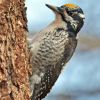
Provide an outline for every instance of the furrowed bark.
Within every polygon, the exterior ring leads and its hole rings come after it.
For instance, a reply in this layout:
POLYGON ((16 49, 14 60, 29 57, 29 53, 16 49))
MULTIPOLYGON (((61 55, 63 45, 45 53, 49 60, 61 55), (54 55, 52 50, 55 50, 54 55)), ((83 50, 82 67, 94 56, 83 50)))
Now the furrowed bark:
POLYGON ((26 13, 26 9, 24 5, 24 0, 0 0, 0 100, 30 100, 30 93, 29 80, 29 76, 31 73, 31 69, 29 59, 29 53, 27 41, 26 36, 27 38, 27 21, 25 11, 26 13))

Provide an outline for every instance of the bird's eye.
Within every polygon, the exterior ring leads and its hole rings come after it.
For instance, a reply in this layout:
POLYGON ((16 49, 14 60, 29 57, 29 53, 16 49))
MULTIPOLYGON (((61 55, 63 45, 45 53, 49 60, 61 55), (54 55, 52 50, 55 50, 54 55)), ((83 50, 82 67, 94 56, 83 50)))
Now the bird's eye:
POLYGON ((68 11, 66 12, 70 15, 74 14, 72 13, 74 12, 68 11))
POLYGON ((68 11, 67 13, 72 16, 77 15, 77 12, 72 11, 68 11))

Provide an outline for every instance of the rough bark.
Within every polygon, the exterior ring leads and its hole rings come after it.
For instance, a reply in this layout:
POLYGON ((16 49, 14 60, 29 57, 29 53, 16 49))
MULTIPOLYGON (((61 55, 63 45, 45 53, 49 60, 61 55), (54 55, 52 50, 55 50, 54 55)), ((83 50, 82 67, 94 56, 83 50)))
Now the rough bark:
POLYGON ((29 100, 30 98, 29 78, 30 72, 31 74, 31 69, 29 63, 29 54, 27 42, 26 38, 27 34, 27 20, 25 16, 26 16, 25 14, 26 10, 24 4, 24 0, 0 0, 0 100, 29 100))

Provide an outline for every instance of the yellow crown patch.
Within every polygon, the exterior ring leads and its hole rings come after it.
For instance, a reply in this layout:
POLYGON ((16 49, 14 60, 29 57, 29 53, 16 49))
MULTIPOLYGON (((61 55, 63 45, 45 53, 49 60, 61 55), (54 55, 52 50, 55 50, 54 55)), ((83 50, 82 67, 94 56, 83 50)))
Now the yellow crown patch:
POLYGON ((78 8, 78 6, 74 4, 66 4, 63 6, 68 7, 72 9, 77 8, 78 8))

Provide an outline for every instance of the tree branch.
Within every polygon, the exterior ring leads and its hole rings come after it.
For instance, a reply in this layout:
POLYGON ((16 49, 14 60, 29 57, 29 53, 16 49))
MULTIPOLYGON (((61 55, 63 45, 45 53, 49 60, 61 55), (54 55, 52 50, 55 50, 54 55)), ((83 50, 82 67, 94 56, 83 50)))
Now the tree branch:
POLYGON ((30 93, 29 80, 29 76, 31 73, 31 69, 29 59, 29 52, 27 42, 27 38, 26 40, 27 34, 27 21, 25 11, 26 13, 26 9, 24 5, 24 0, 0 0, 0 100, 29 100, 31 95, 30 93))

